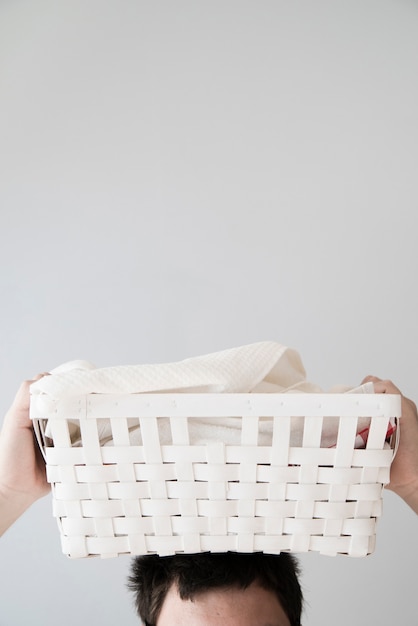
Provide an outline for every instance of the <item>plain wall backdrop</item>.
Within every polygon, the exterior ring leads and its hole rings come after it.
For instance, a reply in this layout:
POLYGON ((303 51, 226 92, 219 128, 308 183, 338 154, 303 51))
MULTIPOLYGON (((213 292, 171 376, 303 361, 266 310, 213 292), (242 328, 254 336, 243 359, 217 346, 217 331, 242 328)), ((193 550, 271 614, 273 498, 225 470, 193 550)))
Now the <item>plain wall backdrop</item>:
MULTIPOLYGON (((368 373, 393 379, 407 395, 418 400, 416 353, 418 344, 417 316, 418 4, 410 0, 116 0, 2 0, 0 4, 0 294, 0 412, 4 415, 21 380, 75 358, 89 359, 98 366, 169 361, 262 340, 276 340, 300 351, 309 379, 326 389, 337 383, 356 385, 368 373)), ((62 555, 49 496, 32 507, 0 541, 0 626, 138 625, 125 584, 130 558, 71 561, 62 555)), ((417 518, 401 500, 386 492, 375 554, 365 559, 301 556, 306 601, 305 626, 418 625, 416 601, 417 518)))

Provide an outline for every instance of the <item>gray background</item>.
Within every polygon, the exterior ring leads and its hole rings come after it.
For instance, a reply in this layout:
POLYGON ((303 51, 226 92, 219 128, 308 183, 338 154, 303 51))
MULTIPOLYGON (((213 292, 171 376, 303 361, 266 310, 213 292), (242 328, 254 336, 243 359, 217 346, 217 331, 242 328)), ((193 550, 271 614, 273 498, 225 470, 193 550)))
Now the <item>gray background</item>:
MULTIPOLYGON (((416 356, 417 345, 416 240, 418 129, 418 2, 404 0, 188 1, 92 0, 51 1, 3 0, 0 4, 1 114, 0 118, 1 238, 0 410, 4 414, 21 380, 74 358, 87 358, 99 366, 168 361, 271 338, 300 351, 310 380, 326 388, 336 383, 357 384, 368 372, 393 379, 409 396, 418 399, 416 356)), ((69 626, 73 624, 138 624, 124 586, 130 558, 71 561, 62 555, 49 496, 30 509, 0 542, 0 626, 69 626)), ((303 583, 307 600, 306 626, 418 624, 416 605, 416 516, 391 493, 386 493, 375 555, 365 559, 302 556, 303 583)))

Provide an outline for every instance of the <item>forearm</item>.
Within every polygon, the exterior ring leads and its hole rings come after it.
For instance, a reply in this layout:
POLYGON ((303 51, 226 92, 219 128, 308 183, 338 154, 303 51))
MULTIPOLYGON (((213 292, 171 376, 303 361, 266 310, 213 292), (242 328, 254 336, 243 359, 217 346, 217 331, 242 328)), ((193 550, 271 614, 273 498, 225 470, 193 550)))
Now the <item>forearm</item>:
POLYGON ((393 491, 403 499, 417 515, 418 513, 418 479, 409 485, 402 488, 393 489, 393 491))
POLYGON ((34 500, 26 494, 6 492, 0 490, 0 536, 2 536, 9 527, 30 507, 34 500))

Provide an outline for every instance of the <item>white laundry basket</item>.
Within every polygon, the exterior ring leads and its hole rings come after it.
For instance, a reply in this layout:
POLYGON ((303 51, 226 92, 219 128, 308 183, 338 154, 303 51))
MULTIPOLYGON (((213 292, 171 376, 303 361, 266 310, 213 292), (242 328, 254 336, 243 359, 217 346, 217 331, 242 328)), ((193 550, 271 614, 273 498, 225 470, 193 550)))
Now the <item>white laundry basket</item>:
POLYGON ((61 401, 39 393, 31 397, 31 415, 37 437, 46 460, 48 480, 52 485, 54 515, 58 521, 64 553, 73 558, 92 556, 111 557, 123 554, 161 554, 234 551, 275 553, 316 551, 322 554, 364 556, 374 551, 376 519, 381 515, 383 486, 389 481, 389 471, 396 447, 396 436, 387 441, 388 419, 400 416, 400 397, 380 394, 234 394, 163 393, 122 395, 92 394, 71 397, 61 401), (189 431, 191 420, 237 417, 239 440, 233 444, 220 440, 192 443, 189 431), (321 436, 324 420, 332 416, 337 421, 336 447, 321 447, 321 436), (370 428, 365 449, 355 449, 359 417, 370 417, 370 428), (259 423, 271 419, 272 437, 268 445, 259 445, 259 423), (112 445, 102 445, 99 436, 101 420, 110 420, 112 445), (132 417, 140 423, 141 445, 131 444, 132 417), (292 425, 295 419, 302 425, 301 440, 292 444, 292 425), (76 446, 71 442, 70 431, 74 424, 81 429, 81 440, 76 446), (169 441, 162 442, 160 425, 163 420, 169 429, 169 441))

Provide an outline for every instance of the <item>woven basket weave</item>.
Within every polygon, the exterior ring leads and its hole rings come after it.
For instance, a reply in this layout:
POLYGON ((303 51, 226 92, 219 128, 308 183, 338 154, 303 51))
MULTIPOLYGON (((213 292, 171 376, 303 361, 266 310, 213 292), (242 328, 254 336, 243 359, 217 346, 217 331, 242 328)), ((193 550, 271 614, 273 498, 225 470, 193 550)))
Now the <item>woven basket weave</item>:
POLYGON ((46 460, 48 480, 52 485, 54 515, 58 521, 64 553, 73 558, 92 556, 111 557, 123 554, 161 554, 232 551, 278 553, 283 551, 364 556, 374 551, 376 518, 381 515, 383 486, 389 481, 389 472, 396 446, 394 436, 388 446, 386 440, 389 417, 400 417, 400 396, 365 394, 166 394, 119 395, 94 394, 57 401, 45 395, 33 395, 31 401, 31 416, 37 437, 46 460), (189 429, 190 415, 194 418, 239 417, 240 445, 231 445, 217 440, 201 445, 190 443, 189 429), (338 434, 336 447, 320 448, 323 417, 338 416, 338 434), (366 449, 354 449, 359 417, 371 417, 366 449), (271 445, 258 445, 260 416, 271 417, 273 429, 271 445), (101 446, 97 428, 102 419, 111 420, 113 445, 101 446), (304 416, 302 440, 298 446, 290 445, 293 416, 304 416), (127 418, 138 418, 143 445, 131 445, 127 418), (158 426, 160 418, 169 418, 172 443, 161 445, 158 426), (77 447, 71 444, 69 429, 70 419, 80 425, 81 441, 77 447), (47 420, 52 439, 45 434, 47 420))

